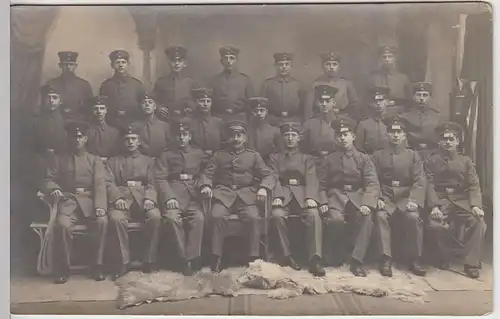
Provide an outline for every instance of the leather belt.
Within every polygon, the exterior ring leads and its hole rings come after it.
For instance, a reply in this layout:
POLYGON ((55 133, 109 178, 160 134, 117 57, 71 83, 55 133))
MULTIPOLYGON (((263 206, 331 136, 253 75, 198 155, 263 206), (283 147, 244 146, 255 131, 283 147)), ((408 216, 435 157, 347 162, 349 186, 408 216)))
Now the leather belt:
POLYGON ((128 187, 142 187, 143 184, 142 181, 127 181, 126 183, 128 187))
POLYGON ((436 190, 439 192, 443 192, 447 194, 464 193, 468 190, 466 188, 458 187, 436 187, 436 190))
POLYGON ((387 180, 383 182, 383 185, 385 185, 393 187, 405 187, 410 186, 405 183, 400 182, 402 181, 396 180, 387 180))
POLYGON ((247 187, 251 187, 253 185, 249 184, 251 185, 233 185, 235 184, 231 185, 219 184, 216 186, 223 186, 233 189, 231 190, 236 190, 247 187))
POLYGON ((182 173, 180 174, 169 176, 169 180, 172 181, 189 181, 193 180, 193 175, 191 174, 186 174, 182 173))
POLYGON ((100 157, 103 162, 106 162, 108 158, 106 157, 100 157))
POLYGON ((89 188, 76 188, 75 190, 75 194, 78 194, 83 193, 90 190, 89 188))
POLYGON ((340 189, 346 192, 354 192, 360 189, 361 187, 360 185, 354 184, 337 184, 335 185, 331 188, 340 189))
POLYGON ((280 181, 282 185, 287 186, 298 186, 305 185, 304 180, 301 178, 289 178, 285 177, 287 178, 280 178, 280 181))
POLYGON ((313 152, 311 155, 318 157, 324 157, 330 154, 330 151, 315 151, 317 152, 313 152))

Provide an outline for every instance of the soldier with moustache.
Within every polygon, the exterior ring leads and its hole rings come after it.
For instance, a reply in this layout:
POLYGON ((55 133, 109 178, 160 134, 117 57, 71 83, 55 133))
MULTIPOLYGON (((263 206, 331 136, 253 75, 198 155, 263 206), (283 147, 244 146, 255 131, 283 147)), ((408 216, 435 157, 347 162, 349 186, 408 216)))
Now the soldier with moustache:
POLYGON ((199 191, 196 185, 202 168, 208 159, 208 155, 198 147, 191 145, 192 135, 189 119, 180 119, 175 126, 175 132, 177 139, 176 146, 169 150, 165 150, 156 161, 155 170, 159 201, 165 221, 166 232, 174 242, 182 264, 183 275, 190 276, 201 268, 201 252, 205 221, 205 216, 199 191))
POLYGON ((448 269, 451 257, 451 250, 459 248, 463 254, 464 272, 469 278, 476 278, 480 277, 481 259, 481 251, 487 226, 484 220, 484 212, 482 206, 482 198, 479 180, 473 161, 467 156, 460 154, 458 148, 463 137, 463 130, 460 125, 452 122, 446 122, 435 128, 439 139, 439 148, 427 157, 424 165, 427 178, 427 205, 432 209, 429 218, 429 228, 431 240, 434 244, 433 249, 440 269, 448 269), (464 225, 463 236, 457 236, 458 230, 464 225))
POLYGON ((328 242, 332 244, 330 252, 334 265, 340 265, 344 260, 347 248, 351 251, 349 263, 351 272, 356 276, 366 277, 366 273, 363 267, 363 262, 371 240, 373 225, 372 212, 376 207, 380 192, 379 185, 375 168, 369 156, 356 150, 353 144, 356 136, 354 132, 356 124, 354 120, 346 118, 339 118, 332 123, 335 133, 335 139, 339 150, 325 157, 324 164, 319 171, 320 191, 320 212, 324 215, 328 242), (347 240, 350 247, 346 246, 346 226, 352 228, 352 238, 347 240))
POLYGON ((235 119, 234 115, 245 117, 248 111, 247 100, 254 96, 254 89, 252 85, 251 80, 248 75, 240 72, 237 68, 238 58, 240 50, 233 46, 225 46, 218 49, 221 57, 220 61, 223 67, 223 71, 212 79, 211 84, 211 89, 213 89, 213 103, 212 114, 224 120, 235 119))
POLYGON ((418 153, 411 149, 407 148, 406 139, 406 120, 396 115, 385 119, 389 144, 386 148, 375 151, 372 158, 377 172, 381 188, 381 192, 374 215, 375 226, 374 231, 377 245, 377 254, 380 258, 380 272, 383 276, 392 277, 391 231, 395 227, 402 230, 397 239, 403 243, 407 263, 411 272, 419 276, 424 276, 426 272, 421 263, 423 247, 423 220, 422 211, 425 206, 425 176, 422 162, 418 153))
POLYGON ((88 102, 92 111, 92 115, 90 123, 90 127, 87 133, 88 140, 87 147, 88 152, 100 156, 104 163, 109 157, 116 155, 119 150, 119 145, 122 144, 120 140, 120 133, 118 128, 112 126, 107 123, 106 116, 108 111, 107 104, 107 98, 102 96, 98 96, 91 98, 88 102))
POLYGON ((77 65, 78 52, 70 51, 62 51, 57 53, 60 61, 59 66, 61 70, 61 75, 48 81, 61 95, 62 101, 63 99, 62 111, 65 118, 74 120, 79 119, 83 120, 86 115, 86 104, 89 98, 92 98, 93 94, 92 88, 89 82, 76 75, 75 72, 77 65))
POLYGON ((140 112, 139 119, 132 123, 132 125, 139 134, 141 143, 140 148, 141 153, 147 156, 156 158, 171 144, 171 129, 170 124, 160 120, 156 115, 156 111, 157 107, 155 97, 147 92, 146 91, 143 95, 138 97, 140 108, 140 112))
POLYGON ((124 126, 121 133, 123 146, 119 155, 107 159, 107 169, 108 175, 106 188, 109 210, 110 230, 113 242, 112 246, 115 253, 113 265, 113 279, 115 280, 123 276, 129 271, 130 263, 130 257, 129 238, 127 230, 129 221, 133 220, 144 221, 144 232, 143 263, 142 268, 143 272, 148 273, 156 270, 156 265, 162 218, 158 205, 157 192, 155 186, 155 179, 154 160, 146 155, 141 154, 139 149, 141 142, 138 130, 132 126, 124 126))
POLYGON ((191 93, 196 105, 193 114, 191 122, 189 123, 191 139, 191 143, 204 151, 207 155, 211 155, 216 151, 222 148, 224 137, 224 122, 219 118, 211 115, 212 103, 212 90, 207 88, 200 88, 191 90, 191 93))
POLYGON ((68 150, 55 156, 47 167, 41 190, 58 200, 53 244, 55 249, 54 261, 55 267, 54 272, 56 285, 66 283, 70 275, 70 262, 73 238, 73 229, 76 224, 83 222, 88 225, 91 243, 92 261, 91 259, 93 277, 97 281, 104 281, 103 268, 103 260, 108 221, 107 212, 106 181, 106 170, 99 156, 88 153, 85 148, 87 137, 85 133, 88 128, 88 124, 81 122, 71 122, 65 125, 68 135, 68 150))
POLYGON ((413 149, 418 150, 423 160, 436 148, 437 139, 435 133, 435 129, 440 123, 440 116, 439 111, 435 109, 431 106, 432 100, 432 84, 428 82, 418 82, 413 85, 413 103, 410 110, 402 115, 408 123, 408 140, 409 144, 413 149))
POLYGON ((300 123, 296 122, 284 122, 280 126, 284 147, 283 151, 274 153, 270 156, 269 165, 280 181, 277 185, 273 195, 272 214, 273 227, 278 235, 280 250, 282 257, 282 265, 289 266, 293 269, 300 270, 292 256, 289 239, 289 233, 287 225, 287 215, 300 215, 305 229, 305 241, 308 252, 309 272, 315 276, 325 276, 325 271, 321 265, 322 253, 322 218, 318 209, 319 197, 319 184, 315 168, 314 158, 310 155, 301 152, 298 147, 302 130, 300 123))
POLYGON ((268 118, 269 102, 267 98, 259 97, 256 97, 249 99, 249 106, 252 113, 248 125, 248 147, 258 152, 262 157, 266 163, 272 153, 282 150, 282 140, 280 132, 278 128, 270 124, 268 118))
POLYGON ((113 76, 105 80, 100 87, 99 95, 108 97, 108 113, 107 117, 110 124, 118 127, 126 124, 133 120, 137 116, 139 103, 137 97, 144 95, 145 89, 141 81, 131 76, 128 71, 130 64, 130 57, 128 52, 124 50, 115 50, 108 55, 111 62, 111 67, 114 72, 113 76))
POLYGON ((187 49, 181 46, 174 46, 166 48, 165 52, 170 68, 170 73, 158 79, 154 87, 153 94, 157 97, 157 101, 159 108, 158 117, 165 121, 174 120, 186 115, 191 116, 192 111, 196 108, 191 94, 192 90, 198 87, 198 85, 193 78, 186 74, 187 60, 187 49))
POLYGON ((284 53, 274 53, 276 76, 269 78, 265 80, 260 91, 260 96, 269 99, 269 109, 270 123, 277 126, 281 123, 284 118, 288 120, 292 118, 299 121, 305 121, 304 108, 306 100, 307 91, 304 85, 298 80, 291 75, 293 64, 293 53, 282 52, 284 53))
POLYGON ((213 272, 220 272, 224 233, 228 222, 226 217, 232 214, 238 214, 246 226, 248 237, 248 250, 249 262, 257 259, 259 255, 260 237, 260 214, 258 206, 258 202, 264 203, 276 184, 276 175, 265 165, 261 156, 255 151, 246 148, 247 136, 247 128, 245 123, 241 121, 232 121, 227 123, 227 130, 229 134, 229 140, 226 148, 215 153, 206 166, 199 180, 200 189, 202 196, 213 201, 212 207, 209 216, 209 231, 211 235, 211 249, 212 257, 211 268, 213 272))
POLYGON ((369 90, 370 101, 369 108, 369 117, 368 117, 360 122, 356 130, 356 138, 354 142, 355 147, 360 151, 365 153, 370 154, 377 150, 388 146, 388 139, 386 126, 383 122, 387 108, 389 88, 385 87, 374 87, 369 90))

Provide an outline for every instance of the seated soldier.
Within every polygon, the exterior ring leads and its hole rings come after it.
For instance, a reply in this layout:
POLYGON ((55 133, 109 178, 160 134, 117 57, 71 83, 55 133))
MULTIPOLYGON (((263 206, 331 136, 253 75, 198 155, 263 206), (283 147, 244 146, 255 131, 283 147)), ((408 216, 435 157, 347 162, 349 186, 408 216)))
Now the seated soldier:
POLYGON ((410 269, 415 275, 424 276, 425 272, 420 263, 420 259, 422 255, 423 239, 423 223, 419 211, 424 207, 425 199, 425 176, 423 170, 423 165, 419 155, 416 151, 407 148, 406 141, 406 129, 404 120, 398 116, 393 116, 385 119, 389 141, 389 146, 374 153, 372 158, 377 172, 381 188, 381 193, 375 212, 375 227, 374 231, 380 260, 380 273, 384 276, 392 277, 391 227, 402 228, 401 238, 410 269))
POLYGON ((319 194, 319 184, 315 169, 314 158, 299 151, 298 146, 302 129, 299 122, 284 122, 280 128, 285 147, 284 151, 272 154, 270 158, 270 167, 279 178, 280 182, 275 188, 272 213, 273 226, 277 231, 281 248, 283 255, 282 264, 297 270, 301 270, 292 257, 288 235, 286 216, 293 214, 300 214, 305 225, 305 239, 309 257, 309 272, 316 276, 325 276, 325 271, 320 265, 322 254, 322 220, 318 210, 319 194))
POLYGON ((195 184, 195 179, 199 176, 200 170, 207 158, 207 154, 197 147, 189 145, 192 137, 188 119, 182 119, 175 124, 178 138, 177 147, 164 151, 156 161, 156 180, 162 212, 164 216, 168 235, 172 234, 181 260, 183 264, 182 271, 188 277, 201 268, 201 263, 200 259, 205 221, 205 216, 199 194, 195 184))
POLYGON ((132 126, 124 126, 122 130, 123 146, 121 154, 108 159, 107 164, 108 177, 107 186, 107 194, 109 206, 109 216, 111 229, 115 243, 114 250, 120 255, 115 260, 113 279, 116 279, 126 274, 129 270, 130 258, 129 240, 127 230, 129 220, 145 220, 145 243, 143 259, 143 272, 149 273, 155 270, 162 218, 157 205, 157 195, 154 182, 154 162, 152 158, 140 154, 139 149, 140 145, 139 132, 132 126))
POLYGON ((262 157, 266 163, 272 153, 276 152, 282 149, 281 136, 278 128, 269 124, 268 115, 268 98, 260 97, 249 98, 249 105, 252 115, 248 125, 248 147, 258 152, 262 157))
POLYGON ((385 87, 375 87, 370 89, 369 93, 370 97, 369 109, 369 117, 361 121, 358 125, 356 132, 356 138, 354 144, 359 151, 370 154, 377 150, 388 146, 388 140, 386 127, 383 120, 387 108, 389 88, 385 87))
POLYGON ((196 107, 193 114, 191 122, 189 124, 191 136, 191 143, 197 146, 209 155, 222 148, 224 122, 219 118, 211 115, 212 99, 212 90, 205 88, 198 88, 191 91, 192 96, 195 101, 196 107))
POLYGON ((354 131, 356 124, 353 120, 340 118, 332 123, 336 135, 335 139, 340 150, 327 156, 319 174, 321 203, 320 212, 326 216, 327 238, 328 246, 332 245, 333 255, 336 259, 335 264, 341 264, 345 256, 345 252, 342 246, 346 240, 345 235, 345 222, 349 223, 353 230, 353 249, 351 254, 350 269, 355 276, 367 276, 363 267, 363 261, 371 239, 373 224, 371 212, 376 206, 380 191, 375 168, 369 156, 356 150, 353 145, 355 137, 354 131))
POLYGON ((101 96, 97 96, 88 101, 92 109, 92 115, 91 126, 87 133, 88 138, 87 149, 90 153, 100 156, 103 161, 112 156, 116 155, 118 150, 116 145, 120 144, 120 134, 118 129, 108 124, 106 120, 107 110, 106 97, 101 96))
POLYGON ((211 243, 212 247, 211 252, 213 256, 211 266, 212 272, 219 272, 221 268, 221 262, 224 234, 227 223, 226 217, 232 214, 238 214, 248 229, 249 260, 252 261, 259 257, 260 235, 260 214, 257 205, 258 201, 265 203, 268 193, 276 186, 276 178, 273 172, 265 165, 261 156, 256 152, 246 148, 247 136, 246 124, 241 121, 229 121, 226 129, 231 133, 227 148, 216 152, 207 164, 199 181, 201 193, 205 198, 214 198, 209 221, 209 229, 212 239, 211 243))
POLYGON ((478 278, 481 260, 481 250, 487 226, 484 220, 484 212, 482 208, 482 196, 479 181, 473 161, 467 156, 460 154, 457 149, 462 139, 463 130, 457 123, 448 122, 440 125, 436 128, 436 132, 439 137, 439 149, 428 156, 425 162, 425 170, 427 177, 427 203, 432 209, 429 217, 430 221, 429 225, 431 238, 435 244, 434 249, 439 259, 439 267, 443 269, 449 268, 450 257, 450 250, 455 248, 453 244, 457 244, 464 251, 464 271, 469 278, 478 278), (466 226, 463 236, 457 236, 457 230, 462 226, 466 226))
POLYGON ((101 160, 98 156, 88 153, 85 148, 87 137, 85 133, 88 128, 88 124, 80 122, 70 122, 65 126, 69 137, 69 151, 56 155, 48 166, 42 186, 42 192, 49 194, 58 200, 57 213, 57 218, 54 231, 55 259, 55 284, 61 284, 66 283, 70 275, 70 261, 74 227, 77 222, 86 222, 89 228, 92 245, 91 251, 93 255, 93 276, 96 281, 104 280, 102 269, 108 219, 106 213, 107 204, 106 197, 106 170, 101 160))
POLYGON ((158 157, 170 143, 170 125, 167 123, 157 118, 155 114, 156 108, 156 103, 154 97, 146 92, 143 96, 140 97, 140 106, 142 113, 142 118, 132 124, 135 130, 139 132, 140 140, 140 150, 142 154, 151 157, 158 157))

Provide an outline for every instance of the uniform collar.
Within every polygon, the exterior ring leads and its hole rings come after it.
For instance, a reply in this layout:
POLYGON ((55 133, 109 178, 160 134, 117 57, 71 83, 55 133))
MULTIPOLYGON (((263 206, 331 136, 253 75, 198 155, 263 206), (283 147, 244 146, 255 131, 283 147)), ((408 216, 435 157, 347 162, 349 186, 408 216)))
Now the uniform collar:
POLYGON ((289 74, 285 76, 277 75, 276 77, 278 82, 282 83, 283 82, 287 83, 291 81, 293 79, 291 75, 292 74, 289 74))
POLYGON ((355 150, 354 146, 352 147, 351 148, 347 150, 343 150, 341 151, 342 155, 349 156, 347 157, 352 157, 354 155, 355 151, 355 150))
POLYGON ((316 118, 327 121, 328 123, 332 123, 336 118, 336 116, 332 109, 331 111, 326 114, 324 114, 321 112, 320 112, 316 114, 316 118))
POLYGON ((318 80, 323 81, 329 81, 327 82, 338 80, 340 78, 338 74, 337 75, 333 75, 331 76, 324 73, 324 74, 321 75, 318 79, 318 80))
POLYGON ((246 148, 244 148, 240 150, 231 149, 230 152, 231 154, 235 154, 238 155, 244 153, 246 150, 246 148))
POLYGON ((286 156, 291 156, 297 154, 299 151, 298 147, 295 148, 290 150, 285 149, 284 153, 285 153, 286 156))
POLYGON ((117 82, 123 82, 127 81, 131 77, 128 73, 124 75, 120 75, 119 73, 114 73, 112 79, 117 82))
POLYGON ((105 129, 109 126, 108 125, 106 121, 102 122, 97 121, 99 120, 94 120, 94 126, 100 129, 105 129))
POLYGON ((183 70, 179 72, 175 72, 171 71, 169 74, 169 77, 177 79, 181 79, 186 77, 185 72, 184 70, 183 70))
POLYGON ((239 73, 238 69, 237 68, 233 68, 233 69, 229 71, 229 70, 224 69, 222 72, 223 75, 227 77, 234 77, 238 75, 239 73))
POLYGON ((390 145, 389 148, 392 154, 400 154, 406 147, 405 143, 403 143, 397 146, 394 146, 390 145))
POLYGON ((192 147, 190 146, 192 145, 187 144, 189 145, 184 146, 186 147, 181 147, 179 144, 178 149, 181 153, 186 153, 190 151, 192 147))
POLYGON ((451 152, 447 152, 441 149, 438 151, 440 152, 442 157, 446 159, 456 159, 459 154, 458 151, 451 152))
POLYGON ((136 158, 140 156, 141 154, 139 150, 137 150, 131 153, 127 152, 124 154, 126 154, 125 157, 129 157, 136 158))
POLYGON ((72 154, 77 157, 81 157, 85 155, 86 153, 86 152, 85 148, 78 150, 74 150, 73 149, 72 154))

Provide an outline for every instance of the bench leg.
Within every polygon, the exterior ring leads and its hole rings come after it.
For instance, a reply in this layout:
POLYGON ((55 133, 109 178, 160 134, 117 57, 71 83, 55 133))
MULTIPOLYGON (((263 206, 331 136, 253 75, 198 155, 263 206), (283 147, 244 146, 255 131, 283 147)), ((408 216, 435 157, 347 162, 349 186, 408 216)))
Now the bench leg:
MULTIPOLYGON (((39 236, 40 242, 40 247, 37 260, 39 260, 41 257, 42 252, 43 248, 43 245, 46 233, 46 228, 35 227, 37 228, 32 228, 35 233, 39 236)), ((41 273, 40 272, 37 266, 37 271, 39 274, 40 275, 45 275, 41 273)))

